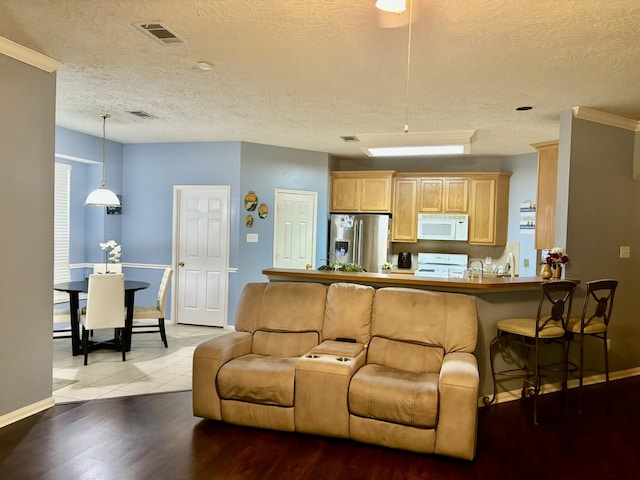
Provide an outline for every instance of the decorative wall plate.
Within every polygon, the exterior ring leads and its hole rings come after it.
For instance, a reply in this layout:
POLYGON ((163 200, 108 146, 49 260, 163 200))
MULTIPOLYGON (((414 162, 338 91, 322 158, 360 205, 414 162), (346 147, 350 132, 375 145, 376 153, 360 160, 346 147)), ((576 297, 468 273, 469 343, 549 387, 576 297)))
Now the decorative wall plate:
POLYGON ((268 214, 268 206, 264 203, 262 203, 258 208, 258 214, 261 219, 267 218, 268 214))
POLYGON ((250 214, 248 214, 245 219, 245 224, 247 228, 252 228, 254 220, 252 215, 250 214))
POLYGON ((248 211, 253 211, 255 210, 257 205, 258 199, 254 191, 249 191, 244 198, 245 209, 248 211))

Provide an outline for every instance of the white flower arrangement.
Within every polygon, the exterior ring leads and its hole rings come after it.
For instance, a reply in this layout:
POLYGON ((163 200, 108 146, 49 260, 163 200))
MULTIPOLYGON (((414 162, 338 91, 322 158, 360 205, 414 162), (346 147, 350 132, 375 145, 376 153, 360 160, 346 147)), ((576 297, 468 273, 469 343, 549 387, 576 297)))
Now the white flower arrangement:
POLYGON ((101 249, 105 251, 105 263, 107 263, 107 259, 112 263, 118 263, 121 255, 121 246, 117 244, 114 240, 108 240, 110 241, 99 243, 101 249))

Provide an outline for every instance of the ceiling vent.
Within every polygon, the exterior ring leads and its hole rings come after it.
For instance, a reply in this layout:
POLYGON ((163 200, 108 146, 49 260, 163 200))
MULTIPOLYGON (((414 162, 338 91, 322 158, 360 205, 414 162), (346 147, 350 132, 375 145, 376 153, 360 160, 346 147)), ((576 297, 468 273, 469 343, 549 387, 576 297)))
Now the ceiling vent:
POLYGON ((157 117, 146 112, 142 111, 127 111, 127 112, 140 118, 151 119, 156 119, 157 117))
POLYGON ((182 45, 188 43, 181 36, 171 30, 161 22, 150 22, 152 23, 137 22, 132 25, 163 45, 182 45))

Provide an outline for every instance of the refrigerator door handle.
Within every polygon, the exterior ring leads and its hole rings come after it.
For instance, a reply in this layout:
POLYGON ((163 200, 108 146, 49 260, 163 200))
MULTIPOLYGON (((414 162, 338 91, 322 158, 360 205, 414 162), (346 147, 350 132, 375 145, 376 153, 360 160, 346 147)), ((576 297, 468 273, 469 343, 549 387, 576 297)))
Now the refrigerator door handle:
POLYGON ((353 263, 357 263, 358 259, 358 221, 354 219, 353 230, 353 240, 352 251, 351 260, 353 263))
POLYGON ((362 265, 363 237, 363 220, 359 220, 358 225, 358 229, 357 250, 357 261, 356 263, 360 266, 362 265))

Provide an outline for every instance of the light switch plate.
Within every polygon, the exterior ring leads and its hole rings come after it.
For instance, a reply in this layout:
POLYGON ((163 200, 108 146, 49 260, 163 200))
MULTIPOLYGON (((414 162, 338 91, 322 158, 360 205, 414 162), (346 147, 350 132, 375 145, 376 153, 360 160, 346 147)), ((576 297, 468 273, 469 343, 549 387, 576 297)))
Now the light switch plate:
POLYGON ((258 238, 258 234, 250 234, 248 233, 246 237, 246 241, 249 243, 253 243, 258 242, 259 236, 258 238))
POLYGON ((630 251, 631 247, 629 246, 620 246, 619 257, 620 258, 630 258, 630 251))

